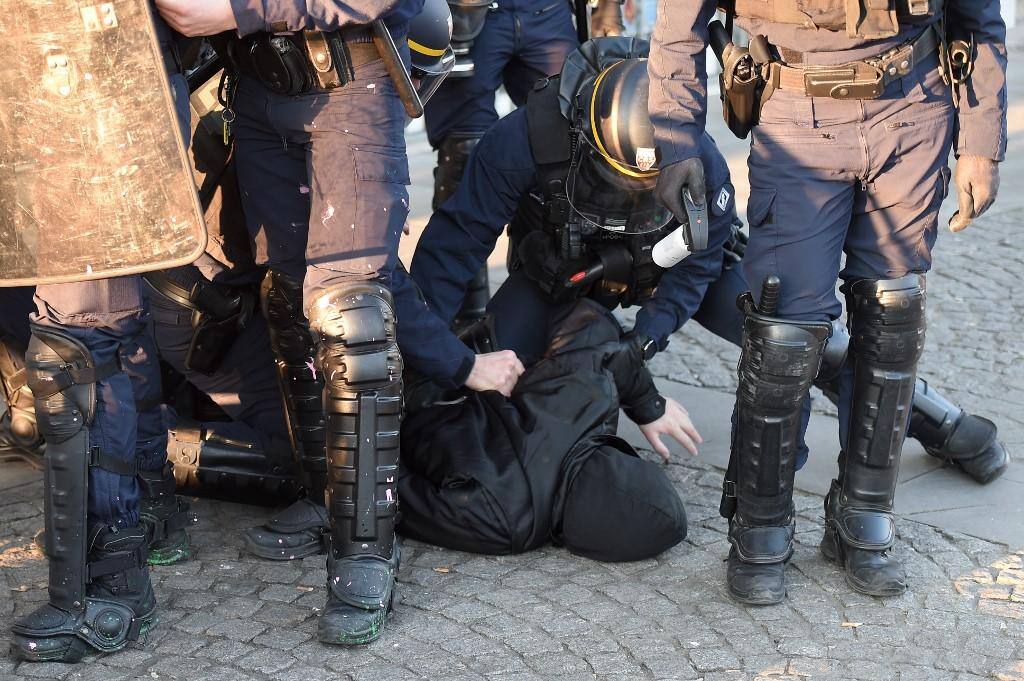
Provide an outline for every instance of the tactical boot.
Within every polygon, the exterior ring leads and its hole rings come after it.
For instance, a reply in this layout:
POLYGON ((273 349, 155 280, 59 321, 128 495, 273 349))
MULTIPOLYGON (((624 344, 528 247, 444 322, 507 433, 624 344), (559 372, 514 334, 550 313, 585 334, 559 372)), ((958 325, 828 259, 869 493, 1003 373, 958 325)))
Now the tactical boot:
MULTIPOLYGON (((989 419, 962 411, 959 417, 952 425, 948 437, 941 441, 918 437, 927 453, 961 470, 980 484, 986 484, 999 477, 1007 470, 1010 460, 1006 445, 998 439, 998 430, 995 424, 989 419)), ((917 436, 912 427, 910 436, 917 436)))
POLYGON ((1008 468, 1009 458, 1007 448, 998 438, 998 430, 995 424, 986 418, 968 413, 943 395, 933 386, 918 377, 916 381, 908 437, 917 439, 923 446, 928 454, 959 468, 979 483, 985 484, 1000 476, 1008 468))
POLYGON ((839 564, 844 568, 846 582, 856 591, 869 595, 882 597, 897 596, 906 591, 906 572, 901 562, 889 554, 889 549, 858 548, 844 541, 837 527, 836 518, 840 514, 838 508, 841 485, 838 480, 833 480, 830 491, 825 499, 826 529, 819 546, 822 555, 828 560, 839 564))
POLYGON ((140 506, 140 521, 146 530, 148 541, 148 561, 150 565, 169 565, 185 559, 189 556, 190 540, 186 528, 199 520, 191 510, 189 502, 175 494, 176 485, 172 465, 168 462, 160 471, 140 471, 138 475, 141 495, 140 506))
POLYGON ((774 605, 782 602, 786 596, 785 575, 785 568, 788 561, 769 563, 749 563, 744 561, 733 546, 728 554, 727 567, 727 586, 731 597, 739 602, 750 605, 774 605))
POLYGON ((366 555, 337 559, 332 555, 328 562, 328 595, 326 604, 318 623, 318 640, 323 643, 338 645, 359 645, 371 642, 380 637, 384 623, 393 606, 395 577, 400 565, 400 545, 396 539, 391 559, 386 559, 376 556, 366 555))
POLYGON ((276 514, 264 525, 248 529, 244 534, 244 541, 247 549, 255 555, 266 559, 284 561, 295 560, 325 552, 327 544, 328 519, 325 507, 307 498, 302 498, 276 514))
POLYGON ((36 662, 49 661, 72 663, 91 653, 110 653, 122 649, 129 641, 143 638, 156 623, 156 601, 145 561, 146 547, 146 530, 140 525, 123 529, 99 524, 91 527, 89 559, 90 573, 101 573, 86 585, 87 600, 83 615, 69 632, 72 615, 50 603, 45 604, 13 624, 12 652, 17 659, 36 662))

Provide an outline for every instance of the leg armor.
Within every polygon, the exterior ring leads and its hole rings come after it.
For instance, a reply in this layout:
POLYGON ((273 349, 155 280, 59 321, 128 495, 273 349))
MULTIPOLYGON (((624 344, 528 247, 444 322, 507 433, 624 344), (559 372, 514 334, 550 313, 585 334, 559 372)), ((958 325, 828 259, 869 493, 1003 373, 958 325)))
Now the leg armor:
POLYGON ((319 624, 319 640, 330 644, 364 644, 379 637, 390 602, 400 554, 394 535, 402 391, 402 361, 396 341, 396 321, 391 293, 372 281, 339 284, 322 293, 310 306, 310 326, 318 335, 317 367, 325 379, 324 402, 328 421, 327 454, 330 470, 327 497, 331 526, 332 547, 328 561, 328 602, 319 624))
POLYGON ((199 423, 178 421, 177 427, 169 432, 168 456, 178 488, 190 494, 261 503, 290 503, 300 495, 302 487, 295 464, 291 457, 290 442, 278 442, 274 452, 264 452, 257 443, 219 436, 214 423, 212 430, 199 423), (287 457, 280 454, 287 452, 287 457))
MULTIPOLYGON (((986 484, 999 477, 1008 468, 1010 457, 1005 444, 998 439, 998 428, 990 419, 967 412, 949 400, 936 387, 917 377, 907 437, 919 440, 927 453, 960 469, 979 483, 986 484)), ((833 324, 833 330, 816 384, 833 403, 838 403, 840 385, 839 376, 849 348, 849 332, 837 319, 833 324)))
POLYGON ((75 662, 92 649, 108 654, 143 636, 155 621, 155 602, 146 566, 146 538, 141 526, 124 528, 102 526, 87 527, 89 466, 98 466, 120 475, 136 475, 135 466, 106 454, 90 445, 89 428, 95 415, 96 382, 121 371, 115 364, 97 366, 84 344, 60 330, 34 326, 26 357, 29 384, 33 390, 39 427, 46 439, 44 501, 47 553, 49 560, 49 602, 14 623, 12 647, 16 656, 24 660, 75 662))
MULTIPOLYGON (((456 192, 470 154, 480 139, 479 133, 455 133, 445 138, 438 150, 438 164, 434 172, 435 182, 432 209, 437 210, 443 202, 456 192)), ((471 282, 462 305, 456 316, 457 323, 471 323, 480 319, 486 314, 486 307, 490 298, 489 277, 486 263, 471 282)))
POLYGON ((746 294, 741 300, 745 315, 730 469, 726 477, 721 513, 729 519, 730 550, 727 573, 728 586, 732 596, 743 603, 762 605, 779 603, 785 597, 784 566, 792 554, 795 525, 792 496, 803 406, 818 368, 831 326, 826 322, 799 322, 767 316, 756 310, 750 295, 746 294))
POLYGON ((260 288, 262 311, 267 321, 290 431, 302 480, 306 490, 306 497, 297 501, 262 526, 248 530, 245 534, 246 547, 255 555, 274 560, 292 560, 322 552, 327 525, 323 505, 327 476, 327 464, 324 446, 324 424, 321 381, 314 367, 314 347, 307 323, 302 314, 302 282, 283 273, 270 270, 260 288))
POLYGON ((851 410, 844 451, 840 456, 840 472, 825 501, 826 528, 821 550, 826 557, 844 563, 847 580, 856 591, 879 596, 897 595, 905 590, 906 579, 902 565, 887 553, 895 539, 893 503, 902 445, 909 422, 916 380, 916 366, 923 349, 925 334, 925 276, 913 274, 894 280, 861 280, 846 286, 851 333, 850 354, 852 374, 851 410))

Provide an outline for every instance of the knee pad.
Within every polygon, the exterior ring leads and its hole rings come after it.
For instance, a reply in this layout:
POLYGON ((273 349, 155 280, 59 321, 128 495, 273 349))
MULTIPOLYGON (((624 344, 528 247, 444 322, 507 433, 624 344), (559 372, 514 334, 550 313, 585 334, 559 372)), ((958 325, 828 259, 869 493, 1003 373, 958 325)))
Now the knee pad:
POLYGON ((324 292, 312 304, 310 310, 310 328, 319 338, 317 361, 331 393, 358 392, 383 388, 400 382, 403 366, 397 343, 394 304, 391 292, 377 283, 360 281, 336 286, 324 292))
POLYGON ((555 540, 575 554, 598 560, 613 562, 643 560, 657 555, 686 539, 687 521, 684 506, 672 483, 658 464, 641 459, 627 443, 615 437, 607 436, 602 438, 565 486, 562 498, 556 500, 555 519, 555 540))
POLYGON ((312 340, 302 311, 303 281, 277 270, 268 270, 260 288, 260 303, 262 313, 267 321, 275 354, 282 360, 292 364, 303 364, 311 359, 312 340))

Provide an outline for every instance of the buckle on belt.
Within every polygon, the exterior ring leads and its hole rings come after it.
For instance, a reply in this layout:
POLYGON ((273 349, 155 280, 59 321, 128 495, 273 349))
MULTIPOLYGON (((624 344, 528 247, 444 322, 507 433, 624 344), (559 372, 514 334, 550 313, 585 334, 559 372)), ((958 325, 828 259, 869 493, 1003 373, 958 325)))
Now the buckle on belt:
POLYGON ((878 67, 862 61, 831 67, 804 67, 804 84, 807 95, 814 97, 828 97, 839 100, 860 99, 878 99, 884 92, 884 72, 878 67))

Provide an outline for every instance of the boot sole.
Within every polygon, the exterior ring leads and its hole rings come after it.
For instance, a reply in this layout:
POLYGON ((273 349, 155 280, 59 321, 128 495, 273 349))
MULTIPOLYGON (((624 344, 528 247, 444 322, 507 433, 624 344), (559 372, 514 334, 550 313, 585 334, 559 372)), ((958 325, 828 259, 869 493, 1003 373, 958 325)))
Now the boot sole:
POLYGON ((753 596, 747 595, 742 595, 729 588, 728 593, 733 600, 746 605, 759 606, 769 606, 781 604, 785 599, 787 593, 784 589, 780 595, 753 596))
POLYGON ((298 560, 309 556, 326 554, 326 544, 323 540, 312 542, 288 549, 269 548, 253 542, 246 536, 244 542, 247 550, 255 556, 269 560, 283 562, 298 560))
POLYGON ((355 635, 345 631, 325 631, 322 618, 318 623, 318 629, 317 638, 319 642, 330 645, 350 646, 365 645, 377 640, 382 636, 386 621, 391 617, 393 610, 390 604, 382 619, 364 634, 355 635))

